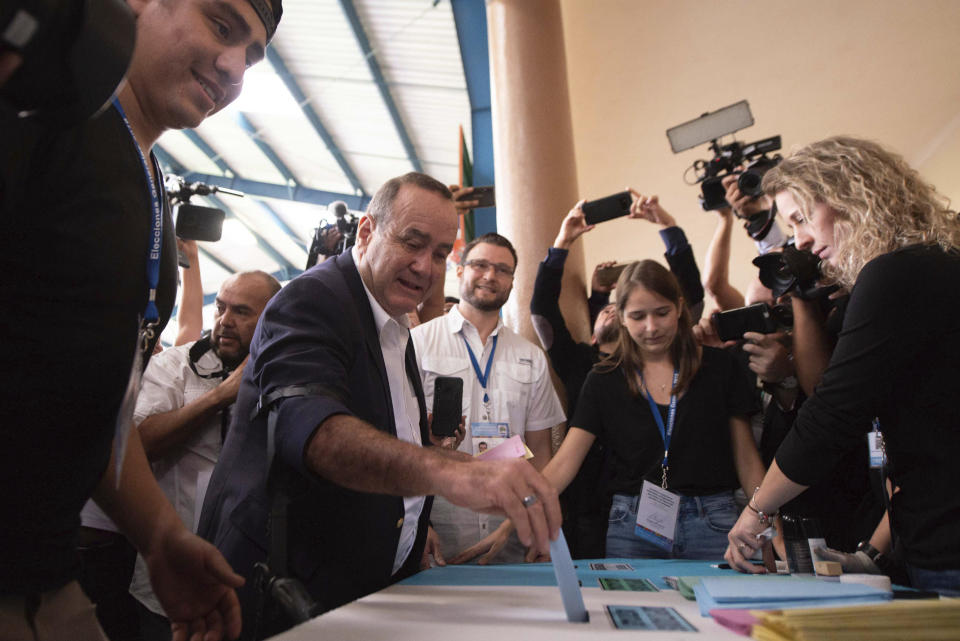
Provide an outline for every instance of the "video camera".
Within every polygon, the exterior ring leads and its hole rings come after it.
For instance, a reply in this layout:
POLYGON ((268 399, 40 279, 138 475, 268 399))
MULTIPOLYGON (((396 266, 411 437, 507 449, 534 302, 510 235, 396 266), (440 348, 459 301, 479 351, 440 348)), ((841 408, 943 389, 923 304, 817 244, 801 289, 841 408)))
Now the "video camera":
MULTIPOLYGON (((205 184, 200 182, 188 183, 181 177, 168 174, 165 178, 165 190, 172 206, 175 219, 175 232, 177 237, 184 240, 197 240, 215 242, 221 240, 223 223, 226 214, 222 209, 191 204, 190 200, 194 195, 205 196, 220 193, 241 197, 245 194, 239 191, 205 184)), ((182 254, 179 258, 180 265, 187 268, 190 266, 186 258, 182 254)))
POLYGON ((0 90, 0 102, 16 110, 21 117, 33 118, 47 126, 67 127, 92 117, 108 104, 126 72, 133 53, 136 31, 134 15, 124 0, 5 0, 0 5, 0 54, 18 54, 22 59, 21 64, 0 90))
MULTIPOLYGON (((710 160, 697 159, 687 171, 693 170, 696 178, 691 184, 701 184, 700 204, 705 212, 731 206, 726 200, 722 179, 730 175, 739 175, 738 188, 743 194, 755 197, 762 195, 761 184, 764 173, 779 163, 782 158, 779 154, 767 155, 782 148, 780 135, 745 144, 734 141, 721 146, 718 139, 755 124, 748 101, 744 100, 713 112, 704 113, 701 117, 671 128, 666 132, 674 154, 707 142, 714 155, 710 160)), ((762 240, 772 226, 775 215, 773 208, 746 217, 748 234, 755 240, 762 240)))
POLYGON ((330 256, 338 255, 355 244, 358 224, 358 218, 349 212, 346 204, 342 201, 334 201, 328 205, 328 210, 333 212, 336 221, 321 224, 315 230, 313 239, 309 250, 306 268, 314 266, 318 261, 319 255, 330 256))
POLYGON ((738 187, 741 193, 754 197, 762 194, 761 184, 763 176, 768 170, 778 164, 782 158, 779 154, 768 158, 767 153, 781 149, 781 137, 778 135, 745 145, 735 141, 721 147, 716 140, 711 141, 710 148, 715 154, 711 160, 696 160, 693 165, 697 183, 701 183, 701 204, 704 210, 715 210, 729 205, 725 198, 725 190, 721 181, 726 176, 739 174, 738 187), (743 170, 739 169, 743 163, 747 163, 743 170))

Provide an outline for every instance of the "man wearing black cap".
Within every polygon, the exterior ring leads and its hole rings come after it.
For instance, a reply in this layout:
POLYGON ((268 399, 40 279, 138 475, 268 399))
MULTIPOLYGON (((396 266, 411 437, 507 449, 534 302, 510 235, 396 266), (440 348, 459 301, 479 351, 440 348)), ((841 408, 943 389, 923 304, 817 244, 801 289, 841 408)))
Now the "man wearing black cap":
POLYGON ((0 550, 0 638, 104 640, 89 603, 77 585, 78 558, 75 550, 80 508, 91 493, 145 556, 157 595, 173 623, 174 640, 205 631, 208 638, 239 635, 240 615, 234 588, 243 583, 214 548, 188 532, 154 481, 136 431, 124 417, 133 405, 136 377, 125 394, 131 372, 138 374, 150 352, 172 309, 176 285, 176 250, 172 224, 152 146, 166 129, 194 127, 238 96, 246 67, 259 61, 281 15, 280 0, 128 0, 137 18, 137 43, 126 81, 112 106, 90 120, 55 131, 0 108, 0 214, 5 230, 0 236, 0 359, 7 374, 0 398, 0 550), (122 462, 121 484, 116 483, 117 458, 122 462))

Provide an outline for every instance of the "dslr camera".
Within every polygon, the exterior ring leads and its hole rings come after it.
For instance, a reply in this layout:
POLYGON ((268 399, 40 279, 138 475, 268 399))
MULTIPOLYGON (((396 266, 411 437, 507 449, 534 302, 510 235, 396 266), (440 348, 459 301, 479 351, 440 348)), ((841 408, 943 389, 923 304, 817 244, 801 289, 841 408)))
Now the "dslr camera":
POLYGON ((817 293, 823 288, 818 288, 818 282, 821 276, 820 259, 811 252, 797 249, 791 242, 784 247, 782 252, 770 252, 752 259, 753 264, 759 268, 759 279, 764 286, 771 290, 775 300, 791 292, 801 298, 817 297, 817 293))
POLYGON ((712 313, 711 320, 720 340, 725 341, 741 339, 746 332, 754 332, 764 334, 772 333, 785 329, 790 329, 793 325, 793 318, 792 307, 788 304, 773 305, 763 302, 731 310, 712 313))
MULTIPOLYGON (((751 262, 759 268, 759 279, 764 286, 770 289, 775 300, 789 293, 806 300, 823 300, 831 293, 836 290, 835 286, 819 287, 818 282, 821 276, 819 258, 811 252, 797 249, 794 245, 788 243, 781 252, 771 252, 757 257, 751 262)), ((771 306, 765 302, 723 312, 715 312, 711 318, 719 338, 724 341, 740 339, 745 332, 770 333, 793 327, 792 307, 789 303, 771 306)))

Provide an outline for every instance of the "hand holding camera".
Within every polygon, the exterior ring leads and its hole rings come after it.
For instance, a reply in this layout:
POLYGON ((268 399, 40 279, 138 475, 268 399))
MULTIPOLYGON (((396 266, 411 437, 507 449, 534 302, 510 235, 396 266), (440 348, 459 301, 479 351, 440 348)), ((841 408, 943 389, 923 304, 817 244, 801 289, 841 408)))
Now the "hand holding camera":
POLYGON ((744 193, 739 186, 739 175, 731 174, 723 178, 721 182, 725 190, 725 198, 733 210, 734 214, 741 218, 748 219, 756 213, 770 209, 769 197, 765 195, 758 196, 754 194, 744 193))
POLYGON ((769 334, 764 334, 753 332, 746 332, 743 336, 746 342, 742 349, 750 355, 748 366, 763 382, 776 384, 795 374, 795 369, 786 342, 790 339, 786 333, 780 332, 769 334))

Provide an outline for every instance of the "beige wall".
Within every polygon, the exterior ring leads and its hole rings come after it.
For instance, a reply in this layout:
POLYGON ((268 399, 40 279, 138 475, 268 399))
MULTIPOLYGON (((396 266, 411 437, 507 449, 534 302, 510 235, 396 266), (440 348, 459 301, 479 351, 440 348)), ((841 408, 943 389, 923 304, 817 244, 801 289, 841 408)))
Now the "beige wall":
MULTIPOLYGON (((781 133, 785 148, 841 133, 873 138, 900 152, 959 207, 960 195, 960 0, 709 1, 693 0, 562 0, 578 181, 582 197, 592 198, 610 194, 630 185, 645 193, 656 193, 686 231, 702 269, 716 214, 701 211, 696 199, 699 188, 683 184, 684 171, 697 158, 710 158, 706 146, 673 155, 664 132, 667 128, 745 98, 749 101, 757 124, 737 135, 742 143, 781 133)), ((604 259, 628 260, 662 255, 664 249, 653 226, 643 221, 618 220, 605 223, 585 237, 587 268, 604 259)), ((742 290, 755 272, 749 262, 756 252, 744 232, 735 236, 730 280, 742 290)))

